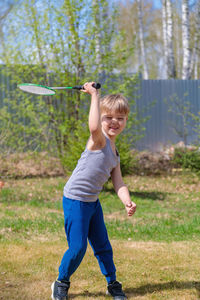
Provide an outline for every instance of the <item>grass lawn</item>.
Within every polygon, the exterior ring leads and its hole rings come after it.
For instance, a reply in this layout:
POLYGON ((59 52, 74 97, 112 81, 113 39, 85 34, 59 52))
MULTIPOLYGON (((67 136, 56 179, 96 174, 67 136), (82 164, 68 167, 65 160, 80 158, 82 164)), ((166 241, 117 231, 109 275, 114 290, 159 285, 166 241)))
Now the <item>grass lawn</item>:
MULTIPOLYGON (((100 197, 103 208, 108 231, 113 247, 118 279, 123 283, 124 289, 130 299, 185 299, 200 299, 200 180, 197 176, 190 174, 173 176, 151 177, 126 176, 124 179, 130 190, 132 199, 137 203, 137 212, 132 218, 127 217, 123 206, 115 194, 110 183, 106 185, 100 197)), ((57 270, 63 254, 67 246, 63 227, 62 192, 66 179, 58 176, 58 178, 36 178, 20 180, 8 180, 0 191, 0 299, 16 300, 31 299, 43 300, 50 299, 50 285, 57 275, 57 270)), ((78 270, 71 278, 70 299, 106 299, 105 294, 106 284, 105 279, 101 276, 98 265, 89 246, 86 255, 78 270)))

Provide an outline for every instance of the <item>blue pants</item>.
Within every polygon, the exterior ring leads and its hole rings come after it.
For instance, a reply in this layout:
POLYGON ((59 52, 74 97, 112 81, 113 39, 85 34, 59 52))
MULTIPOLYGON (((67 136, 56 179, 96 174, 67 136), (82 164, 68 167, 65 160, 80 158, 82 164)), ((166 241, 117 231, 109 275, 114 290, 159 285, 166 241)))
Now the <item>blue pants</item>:
POLYGON ((69 281, 71 276, 79 266, 85 254, 87 247, 87 238, 91 246, 98 261, 102 274, 105 275, 107 282, 109 283, 116 280, 116 271, 115 266, 113 260, 113 253, 111 245, 109 241, 107 232, 103 216, 102 208, 98 199, 96 202, 84 202, 70 199, 63 197, 63 204, 65 224, 65 229, 69 248, 64 254, 59 269, 59 273, 58 280, 64 280, 69 281))

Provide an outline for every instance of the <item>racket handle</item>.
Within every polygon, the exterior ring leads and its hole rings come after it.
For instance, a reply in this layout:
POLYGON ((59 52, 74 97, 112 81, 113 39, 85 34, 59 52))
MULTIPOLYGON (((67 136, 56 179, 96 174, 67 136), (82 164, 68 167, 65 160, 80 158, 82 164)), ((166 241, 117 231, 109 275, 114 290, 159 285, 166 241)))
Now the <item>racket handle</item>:
MULTIPOLYGON (((100 89, 101 88, 101 84, 99 83, 96 83, 92 84, 93 87, 97 89, 100 89)), ((80 86, 74 86, 73 89, 75 89, 79 90, 84 89, 84 86, 82 85, 78 85, 80 86)))
POLYGON ((100 89, 101 88, 101 84, 99 83, 95 83, 91 85, 96 89, 100 89))

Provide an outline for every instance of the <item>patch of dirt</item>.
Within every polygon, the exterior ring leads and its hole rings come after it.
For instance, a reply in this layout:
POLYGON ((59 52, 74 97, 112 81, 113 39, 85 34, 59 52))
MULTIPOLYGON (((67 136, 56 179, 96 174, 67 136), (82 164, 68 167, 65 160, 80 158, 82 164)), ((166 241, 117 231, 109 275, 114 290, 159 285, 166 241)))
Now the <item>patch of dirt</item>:
POLYGON ((136 160, 137 160, 135 168, 135 172, 140 175, 160 175, 168 173, 171 173, 173 169, 173 166, 171 162, 171 157, 170 157, 164 153, 155 153, 147 151, 139 152, 136 156, 136 160))
POLYGON ((193 151, 197 151, 199 147, 187 145, 185 145, 182 141, 177 144, 173 146, 169 146, 160 150, 159 152, 144 151, 138 152, 139 153, 133 151, 133 155, 134 155, 136 159, 136 163, 134 167, 134 172, 138 175, 150 175, 175 174, 173 173, 178 174, 182 172, 181 164, 177 162, 174 160, 176 151, 180 151, 180 153, 186 151, 189 153, 193 151))
POLYGON ((122 221, 127 220, 127 216, 126 213, 122 213, 121 211, 117 211, 112 213, 106 214, 105 215, 105 219, 108 220, 118 220, 122 221))
POLYGON ((18 178, 39 177, 47 177, 64 176, 65 174, 62 166, 59 159, 55 157, 49 156, 48 152, 42 152, 38 153, 22 153, 12 154, 8 156, 0 157, 0 179, 9 178, 18 178))

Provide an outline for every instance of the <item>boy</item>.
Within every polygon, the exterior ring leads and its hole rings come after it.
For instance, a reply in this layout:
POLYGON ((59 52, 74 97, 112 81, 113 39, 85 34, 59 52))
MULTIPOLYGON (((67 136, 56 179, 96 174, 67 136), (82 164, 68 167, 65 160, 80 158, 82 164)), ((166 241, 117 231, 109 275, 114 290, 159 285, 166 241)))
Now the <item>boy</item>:
POLYGON ((85 254, 87 246, 87 238, 91 246, 98 261, 102 273, 105 277, 107 282, 107 294, 111 295, 115 300, 120 300, 127 299, 122 289, 122 285, 116 280, 116 270, 114 265, 112 248, 108 238, 107 231, 104 222, 102 209, 99 201, 98 196, 104 184, 110 176, 117 194, 125 206, 128 216, 132 216, 136 210, 136 204, 131 201, 130 195, 128 190, 122 179, 120 168, 119 155, 115 147, 115 142, 116 136, 120 134, 125 127, 129 111, 128 100, 119 94, 106 96, 99 100, 98 91, 92 87, 93 82, 83 84, 85 88, 81 91, 91 95, 91 102, 89 114, 89 123, 90 137, 85 149, 80 158, 76 167, 64 188, 63 205, 65 224, 65 228, 69 249, 65 252, 60 265, 58 278, 52 285, 52 299, 57 300, 63 300, 68 299, 68 290, 70 286, 70 277, 79 266, 85 254))

